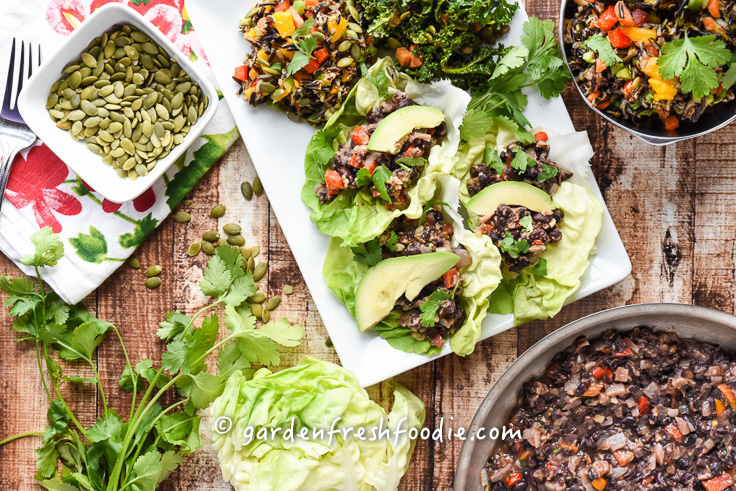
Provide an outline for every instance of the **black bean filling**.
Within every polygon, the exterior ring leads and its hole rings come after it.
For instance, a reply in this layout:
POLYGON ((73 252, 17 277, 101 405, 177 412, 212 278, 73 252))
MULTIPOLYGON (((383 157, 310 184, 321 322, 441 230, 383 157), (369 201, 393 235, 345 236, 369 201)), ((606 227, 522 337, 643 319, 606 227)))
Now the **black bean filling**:
POLYGON ((517 272, 535 263, 542 252, 546 250, 546 245, 558 242, 563 238, 558 226, 564 219, 564 212, 560 209, 555 209, 550 212, 540 213, 531 211, 525 207, 500 205, 492 216, 478 227, 478 231, 490 237, 494 244, 498 247, 509 270, 513 272, 517 272), (508 232, 518 246, 510 248, 504 245, 508 232), (531 217, 530 226, 526 228, 520 223, 527 216, 531 217))
POLYGON ((465 321, 466 315, 457 301, 458 295, 462 292, 459 286, 455 291, 455 298, 442 300, 438 310, 434 315, 435 323, 431 326, 427 327, 423 325, 420 319, 421 312, 420 307, 433 292, 440 290, 450 294, 454 290, 446 287, 442 278, 427 285, 411 303, 404 296, 400 297, 396 305, 405 311, 402 315, 399 322, 401 326, 413 330, 415 338, 421 340, 427 338, 437 347, 441 347, 446 337, 456 331, 465 321))
POLYGON ((491 490, 549 490, 554 491, 627 490, 697 490, 720 491, 734 489, 736 463, 736 355, 711 344, 678 338, 674 333, 656 333, 647 328, 638 328, 624 335, 609 331, 593 343, 584 338, 554 357, 543 377, 523 386, 518 406, 506 426, 522 432, 522 438, 505 442, 498 453, 490 457, 484 473, 491 490))
POLYGON ((548 158, 549 152, 549 143, 542 141, 525 145, 520 142, 511 143, 498 155, 504 167, 503 172, 499 173, 484 163, 471 165, 470 172, 471 178, 467 180, 469 195, 474 195, 492 184, 505 181, 511 181, 524 182, 543 190, 552 195, 560 184, 572 177, 572 173, 559 167, 559 165, 548 158), (529 165, 523 172, 510 166, 515 156, 514 149, 521 147, 530 157, 536 161, 536 165, 529 165), (554 168, 558 170, 555 176, 538 181, 544 170, 543 164, 554 168))
POLYGON ((452 226, 444 221, 444 217, 441 211, 435 210, 429 210, 424 216, 424 221, 417 219, 412 220, 403 216, 395 220, 390 228, 380 236, 379 242, 383 245, 384 258, 399 256, 407 256, 440 251, 452 252, 452 246, 451 241, 454 231, 452 226), (394 251, 384 245, 392 238, 392 231, 396 238, 396 242, 393 246, 394 251))
MULTIPOLYGON (((406 207, 410 201, 407 190, 418 178, 422 169, 417 166, 401 166, 396 161, 405 157, 425 157, 430 147, 447 134, 446 124, 442 123, 438 127, 430 129, 417 129, 411 133, 396 155, 367 151, 367 144, 358 144, 351 138, 339 148, 332 161, 331 170, 337 172, 342 179, 344 189, 359 189, 356 181, 359 170, 364 167, 372 174, 378 166, 385 166, 392 174, 385 184, 386 190, 391 201, 385 205, 390 209, 400 209, 406 207)), ((369 138, 381 120, 398 109, 417 104, 403 93, 396 93, 390 102, 383 102, 367 116, 367 123, 362 125, 369 138)), ((339 195, 340 190, 330 189, 325 181, 316 186, 315 191, 321 203, 328 203, 339 195)), ((379 191, 372 182, 369 186, 375 198, 381 196, 379 191)))

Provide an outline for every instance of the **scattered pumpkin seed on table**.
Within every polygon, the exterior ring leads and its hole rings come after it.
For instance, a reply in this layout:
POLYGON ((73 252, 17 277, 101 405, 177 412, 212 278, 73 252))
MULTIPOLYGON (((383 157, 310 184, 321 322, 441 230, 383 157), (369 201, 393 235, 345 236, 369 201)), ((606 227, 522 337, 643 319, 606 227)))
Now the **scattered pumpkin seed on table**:
POLYGON ((220 218, 225 215, 226 210, 226 206, 223 204, 219 204, 212 208, 212 209, 210 213, 210 217, 213 218, 220 218))
POLYGON ((160 275, 162 271, 162 267, 159 265, 151 265, 146 271, 146 275, 149 277, 154 277, 160 275))
POLYGON ((283 291, 285 295, 289 295, 293 294, 293 287, 290 285, 284 285, 283 290, 283 291))
POLYGON ((198 255, 198 254, 202 248, 202 244, 199 242, 195 242, 190 245, 188 252, 189 256, 192 257, 198 255))
POLYGON ((216 251, 215 252, 215 248, 213 244, 207 241, 203 241, 200 245, 201 245, 201 251, 208 255, 214 255, 216 251))
POLYGON ((185 223, 190 222, 192 217, 189 213, 182 211, 177 211, 173 216, 174 221, 178 223, 185 223))
POLYGON ((248 298, 249 303, 261 303, 266 300, 266 294, 260 291, 257 291, 255 294, 248 298))
POLYGON ((161 284, 161 278, 156 276, 155 277, 151 277, 147 279, 144 283, 145 288, 153 289, 158 288, 161 284))
POLYGON ((246 200, 251 200, 253 196, 253 188, 249 182, 248 181, 244 181, 241 185, 241 192, 246 200))
POLYGON ((247 262, 246 269, 250 271, 254 271, 255 267, 255 261, 254 257, 250 257, 247 262))
POLYGON ((184 206, 190 206, 192 204, 193 200, 189 199, 186 199, 182 201, 182 202, 184 206))
POLYGON ((68 131, 74 140, 84 142, 89 150, 101 156, 103 163, 112 167, 120 178, 133 180, 146 175, 184 139, 210 102, 200 87, 182 70, 177 60, 156 44, 144 33, 129 24, 116 27, 93 40, 79 58, 61 71, 63 77, 52 85, 45 106, 57 127, 68 131))
POLYGON ((265 308, 262 312, 261 319, 264 322, 268 322, 270 319, 270 313, 269 309, 265 308))
POLYGON ((232 223, 228 224, 226 224, 223 228, 223 229, 228 235, 232 236, 236 236, 240 234, 241 232, 241 228, 239 225, 232 223))
POLYGON ((208 242, 213 243, 218 241, 220 237, 219 233, 215 230, 210 230, 212 231, 205 232, 202 236, 203 240, 208 242))
POLYGON ((240 235, 231 235, 226 239, 228 244, 233 246, 240 247, 244 245, 245 243, 245 238, 240 235))
POLYGON ((134 269, 140 269, 141 265, 138 259, 134 257, 130 257, 127 261, 128 266, 129 266, 134 269))
POLYGON ((221 236, 217 243, 217 247, 220 247, 228 245, 228 240, 221 236))
POLYGON ((253 185, 252 185, 254 193, 258 196, 262 194, 264 190, 261 181, 259 177, 256 177, 253 182, 253 185))
POLYGON ((279 296, 275 296, 268 300, 266 307, 268 310, 272 310, 276 309, 279 305, 281 301, 281 297, 279 296))
POLYGON ((254 303, 252 304, 251 305, 251 310, 254 316, 260 319, 262 317, 263 309, 262 305, 258 303, 254 303))
POLYGON ((261 280, 265 275, 267 271, 268 266, 268 262, 266 261, 262 261, 264 262, 260 262, 256 265, 255 266, 253 276, 254 280, 257 281, 261 280))

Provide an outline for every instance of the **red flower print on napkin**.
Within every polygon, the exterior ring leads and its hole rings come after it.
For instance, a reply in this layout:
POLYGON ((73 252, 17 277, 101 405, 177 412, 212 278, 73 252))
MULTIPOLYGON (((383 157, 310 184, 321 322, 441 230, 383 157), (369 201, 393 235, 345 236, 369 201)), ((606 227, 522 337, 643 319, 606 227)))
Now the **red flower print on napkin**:
MULTIPOLYGON (((153 207, 156 201, 156 195, 152 188, 149 188, 139 196, 133 200, 134 209, 138 212, 142 213, 153 207)), ((112 202, 106 199, 103 199, 101 207, 105 213, 116 213, 122 206, 122 204, 112 202)), ((82 181, 83 186, 89 191, 94 193, 96 191, 87 182, 82 181)))
POLYGON ((26 158, 19 154, 16 158, 10 174, 5 196, 18 210, 27 206, 32 206, 37 224, 41 227, 50 226, 55 233, 61 233, 62 227, 52 211, 68 216, 78 215, 82 210, 82 204, 73 196, 57 189, 69 175, 69 170, 65 164, 43 144, 31 148, 26 158))

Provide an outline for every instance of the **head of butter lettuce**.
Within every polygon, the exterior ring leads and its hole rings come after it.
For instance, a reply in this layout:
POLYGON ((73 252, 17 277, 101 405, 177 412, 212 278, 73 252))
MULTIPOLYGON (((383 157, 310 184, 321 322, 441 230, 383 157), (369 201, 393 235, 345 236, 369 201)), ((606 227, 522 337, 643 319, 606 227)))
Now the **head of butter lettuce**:
MULTIPOLYGON (((519 325, 537 319, 545 319, 558 314, 567 299, 577 291, 581 284, 581 278, 589 266, 589 258, 595 251, 596 239, 601 230, 604 208, 600 200, 593 195, 587 177, 590 171, 588 162, 594 153, 585 131, 563 135, 548 132, 550 149, 549 158, 564 168, 573 172, 573 177, 561 185, 551 198, 564 211, 564 220, 559 227, 563 238, 558 244, 548 245, 547 250, 540 255, 546 262, 546 268, 535 273, 531 267, 515 274, 504 269, 504 279, 491 297, 490 312, 500 314, 514 314, 515 324, 519 325)), ((482 138, 472 139, 461 146, 454 161, 453 174, 461 180, 460 199, 465 204, 470 198, 467 188, 470 166, 481 162, 487 144, 500 150, 515 139, 510 127, 496 126, 495 130, 482 138)))
POLYGON ((394 407, 388 415, 379 405, 372 401, 351 372, 335 364, 304 357, 297 366, 275 373, 261 368, 250 381, 238 371, 229 378, 222 395, 212 404, 212 437, 224 479, 232 484, 236 491, 306 491, 315 490, 394 491, 409 465, 416 441, 407 437, 407 433, 371 440, 373 428, 380 437, 380 429, 421 430, 425 419, 425 408, 422 402, 402 385, 394 384, 394 407), (336 429, 353 429, 347 436, 335 435, 330 442, 328 433, 336 420, 336 429), (275 438, 257 439, 258 432, 264 429, 270 434, 273 428, 282 428, 275 438), (220 433, 225 427, 218 420, 232 422, 231 430, 224 434, 220 433), (297 436, 302 428, 306 428, 307 439, 297 436), (362 438, 355 436, 359 428, 365 428, 362 438), (252 442, 244 435, 252 430, 252 442), (322 438, 313 432, 324 429, 322 438), (293 427, 291 437, 286 431, 293 427))
MULTIPOLYGON (((458 189, 460 184, 458 180, 450 176, 438 175, 437 180, 437 193, 431 198, 449 204, 443 208, 454 229, 453 239, 466 248, 472 259, 472 263, 460 270, 463 279, 462 290, 459 301, 467 316, 465 323, 450 337, 450 345, 453 351, 462 356, 472 353, 481 335, 481 325, 489 306, 489 297, 499 284, 502 277, 500 266, 501 258, 499 251, 487 236, 478 235, 466 229, 463 225, 463 221, 456 211, 459 202, 458 189)), ((340 238, 333 238, 329 246, 323 269, 323 275, 328 286, 346 306, 352 315, 355 315, 355 295, 362 276, 369 269, 368 265, 354 261, 353 254, 349 248, 343 246, 340 238)), ((398 324, 402 312, 398 309, 393 311, 381 322, 370 330, 379 334, 393 347, 405 352, 432 355, 438 354, 441 350, 430 343, 429 339, 417 340, 412 335, 413 331, 398 324)))
POLYGON ((423 205, 435 194, 435 181, 437 173, 448 166, 460 143, 459 129, 470 98, 466 92, 453 86, 446 80, 433 83, 429 85, 417 83, 408 76, 397 71, 389 58, 382 58, 367 70, 372 78, 383 70, 388 80, 388 95, 382 99, 377 88, 367 77, 363 77, 349 93, 343 105, 330 118, 323 129, 317 131, 307 147, 305 159, 305 170, 306 180, 302 190, 302 200, 312 211, 310 217, 322 233, 342 239, 346 247, 352 247, 375 238, 397 217, 404 214, 412 218, 421 217, 423 205), (315 186, 322 182, 339 146, 347 141, 355 126, 364 123, 368 113, 399 91, 404 92, 415 102, 440 109, 444 114, 448 133, 443 142, 432 147, 427 157, 428 162, 418 180, 409 191, 410 203, 406 208, 399 210, 387 210, 382 200, 373 197, 368 189, 356 190, 345 189, 331 203, 321 204, 315 193, 315 186))

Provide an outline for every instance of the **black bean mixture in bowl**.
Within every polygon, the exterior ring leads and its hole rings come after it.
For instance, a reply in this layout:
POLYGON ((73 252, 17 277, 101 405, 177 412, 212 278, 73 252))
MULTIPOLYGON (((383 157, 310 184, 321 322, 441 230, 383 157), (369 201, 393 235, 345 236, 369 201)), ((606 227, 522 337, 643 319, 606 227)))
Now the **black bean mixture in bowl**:
POLYGON ((498 452, 490 457, 482 477, 487 490, 549 490, 553 491, 654 490, 697 490, 716 491, 733 490, 736 479, 736 355, 717 346, 695 340, 681 339, 675 333, 655 332, 649 328, 637 328, 627 334, 610 331, 594 342, 581 337, 575 345, 555 355, 543 377, 524 385, 517 408, 506 426, 521 431, 521 438, 504 442, 498 452))
MULTIPOLYGON (((564 218, 564 212, 559 209, 539 213, 522 206, 509 206, 501 204, 494 213, 481 218, 477 231, 482 234, 488 235, 499 249, 506 265, 510 271, 517 272, 536 263, 548 244, 559 242, 563 238, 559 226, 564 218)), ((546 133, 537 133, 535 143, 524 144, 520 142, 511 143, 501 152, 494 152, 484 158, 485 163, 471 165, 470 176, 467 182, 469 194, 473 196, 492 184, 505 181, 523 182, 534 186, 551 195, 555 192, 561 183, 571 178, 572 174, 548 158, 549 150, 546 133)))
POLYGON ((462 276, 458 270, 472 263, 472 257, 462 245, 453 246, 452 241, 454 230, 452 225, 446 221, 441 210, 442 205, 435 205, 420 219, 397 218, 388 229, 377 240, 384 259, 392 257, 407 256, 437 252, 452 252, 460 257, 460 261, 439 279, 427 285, 413 301, 409 301, 405 296, 400 297, 396 304, 403 312, 399 322, 401 326, 411 329, 415 338, 419 340, 428 339, 437 347, 441 348, 447 338, 464 324, 467 316, 457 301, 462 291, 462 276), (437 303, 438 307, 434 316, 429 319, 426 313, 423 320, 422 305, 429 301, 437 303))
POLYGON ((570 3, 564 23, 564 40, 570 67, 576 82, 591 105, 613 117, 628 120, 641 127, 674 131, 684 122, 690 127, 705 114, 713 111, 721 104, 734 99, 732 76, 726 75, 736 45, 733 36, 736 13, 733 1, 713 0, 601 1, 576 0, 570 3))
POLYGON ((369 113, 365 124, 356 126, 352 131, 347 142, 340 146, 334 157, 330 170, 326 171, 324 181, 316 186, 315 191, 321 203, 332 202, 344 189, 358 189, 369 187, 374 197, 384 200, 387 209, 401 209, 406 207, 410 201, 408 190, 418 179, 426 162, 424 159, 433 145, 446 136, 447 130, 444 122, 435 128, 417 129, 410 134, 397 154, 368 151, 367 146, 371 136, 381 120, 398 109, 417 104, 404 93, 396 93, 390 102, 382 102, 379 107, 369 113), (380 179, 376 179, 376 172, 379 172, 380 179))

